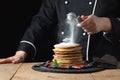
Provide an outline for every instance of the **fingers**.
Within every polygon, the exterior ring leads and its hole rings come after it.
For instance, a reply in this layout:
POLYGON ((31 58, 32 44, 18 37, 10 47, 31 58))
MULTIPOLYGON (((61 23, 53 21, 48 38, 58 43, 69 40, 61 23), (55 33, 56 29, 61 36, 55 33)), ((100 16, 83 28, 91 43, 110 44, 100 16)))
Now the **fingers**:
POLYGON ((81 17, 83 21, 82 22, 77 24, 78 27, 80 27, 86 32, 91 35, 92 34, 96 33, 96 25, 94 21, 94 17, 93 19, 94 16, 92 15, 88 16, 84 16, 82 15, 81 17))
POLYGON ((5 59, 0 59, 0 64, 7 63, 13 63, 14 64, 19 63, 24 61, 24 58, 21 56, 11 56, 13 57, 3 58, 5 59))
POLYGON ((7 59, 0 59, 0 64, 7 62, 5 60, 7 59))
POLYGON ((5 63, 13 63, 14 64, 24 62, 25 58, 27 55, 27 53, 23 51, 17 51, 15 55, 7 58, 0 59, 0 64, 5 63))
POLYGON ((13 59, 11 56, 10 58, 8 58, 0 59, 0 64, 7 63, 11 63, 13 59))
POLYGON ((84 20, 88 18, 88 16, 81 15, 82 20, 84 20))
POLYGON ((83 21, 77 24, 77 26, 82 27, 87 25, 91 22, 88 18, 87 16, 82 15, 81 18, 83 21))
POLYGON ((15 64, 16 63, 24 62, 25 59, 27 55, 27 53, 23 51, 17 51, 14 58, 16 58, 11 62, 15 64))
POLYGON ((19 57, 15 56, 14 60, 11 62, 14 64, 24 62, 24 58, 23 57, 19 57))

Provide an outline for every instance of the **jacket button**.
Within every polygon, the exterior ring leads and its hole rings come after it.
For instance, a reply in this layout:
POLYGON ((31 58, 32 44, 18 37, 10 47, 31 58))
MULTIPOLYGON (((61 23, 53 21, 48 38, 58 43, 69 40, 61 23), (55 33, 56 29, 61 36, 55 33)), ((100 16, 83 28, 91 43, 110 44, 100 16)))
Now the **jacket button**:
POLYGON ((68 2, 68 1, 66 0, 65 3, 67 6, 68 2))
POLYGON ((61 32, 62 35, 64 35, 64 32, 61 32))
POLYGON ((89 5, 92 5, 92 2, 89 2, 89 5))
POLYGON ((87 34, 84 32, 83 35, 84 36, 87 34))

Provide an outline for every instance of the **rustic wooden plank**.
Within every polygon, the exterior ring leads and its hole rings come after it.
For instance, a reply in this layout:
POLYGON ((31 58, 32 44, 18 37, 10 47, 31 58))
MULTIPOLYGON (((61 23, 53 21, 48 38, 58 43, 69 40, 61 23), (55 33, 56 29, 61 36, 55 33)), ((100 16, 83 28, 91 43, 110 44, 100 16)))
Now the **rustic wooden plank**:
POLYGON ((31 68, 34 64, 37 64, 35 63, 26 63, 22 64, 22 65, 20 69, 19 69, 15 75, 12 80, 94 80, 90 74, 72 74, 58 73, 43 72, 36 71, 31 68))
POLYGON ((98 72, 92 73, 93 76, 95 80, 120 80, 120 69, 110 69, 106 70, 98 72))
POLYGON ((21 64, 13 64, 9 63, 7 64, 0 64, 0 80, 10 80, 13 76, 21 64))

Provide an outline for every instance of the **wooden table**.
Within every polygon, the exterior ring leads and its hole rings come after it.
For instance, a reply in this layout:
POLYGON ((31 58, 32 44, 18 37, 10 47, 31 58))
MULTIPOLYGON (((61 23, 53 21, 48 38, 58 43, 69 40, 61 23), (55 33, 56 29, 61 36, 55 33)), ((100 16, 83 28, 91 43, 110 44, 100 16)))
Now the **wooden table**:
POLYGON ((38 64, 36 63, 22 63, 18 64, 0 64, 0 80, 120 80, 120 69, 115 69, 100 71, 101 72, 87 73, 72 74, 62 73, 58 73, 42 72, 36 71, 31 68, 34 64, 38 64))

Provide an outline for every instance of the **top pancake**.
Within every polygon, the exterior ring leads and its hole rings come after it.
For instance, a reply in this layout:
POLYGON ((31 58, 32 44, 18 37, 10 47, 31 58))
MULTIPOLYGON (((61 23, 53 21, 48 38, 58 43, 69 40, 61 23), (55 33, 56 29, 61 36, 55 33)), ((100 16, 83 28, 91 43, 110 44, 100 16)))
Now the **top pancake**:
POLYGON ((55 48, 70 48, 80 46, 80 44, 74 43, 62 43, 54 45, 55 48))

